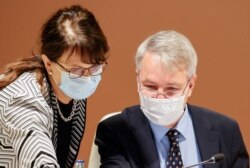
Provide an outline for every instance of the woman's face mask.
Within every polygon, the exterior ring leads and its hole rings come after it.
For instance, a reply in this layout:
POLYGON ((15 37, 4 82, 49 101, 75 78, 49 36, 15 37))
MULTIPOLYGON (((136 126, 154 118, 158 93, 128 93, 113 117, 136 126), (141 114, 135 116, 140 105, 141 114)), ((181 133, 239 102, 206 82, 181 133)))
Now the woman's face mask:
MULTIPOLYGON (((56 82, 61 90, 62 90, 64 94, 73 99, 84 99, 90 97, 95 91, 98 85, 101 80, 101 74, 96 75, 92 76, 83 76, 75 78, 70 77, 70 76, 69 72, 66 72, 59 69, 56 64, 57 69, 60 71, 61 71, 61 83, 59 84, 56 82)), ((99 72, 99 71, 96 73, 100 73, 103 71, 99 72)), ((61 66, 60 63, 59 65, 61 66)), ((55 78, 54 80, 56 81, 55 78)))
POLYGON ((61 78, 61 82, 59 86, 59 87, 65 94, 73 99, 83 99, 87 98, 92 95, 95 91, 98 85, 101 80, 101 75, 92 76, 86 77, 75 78, 75 79, 70 78, 68 73, 66 72, 62 72, 61 78))

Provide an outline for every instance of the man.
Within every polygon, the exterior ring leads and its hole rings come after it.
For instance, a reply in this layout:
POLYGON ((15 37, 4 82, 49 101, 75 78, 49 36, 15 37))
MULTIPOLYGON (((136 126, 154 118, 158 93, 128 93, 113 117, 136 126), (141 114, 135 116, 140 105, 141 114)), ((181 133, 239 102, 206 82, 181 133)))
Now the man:
POLYGON ((216 112, 203 108, 187 104, 187 100, 191 95, 194 88, 197 76, 196 74, 197 58, 195 50, 189 40, 183 35, 174 31, 163 31, 153 35, 148 38, 139 46, 136 56, 136 65, 138 92, 140 99, 140 105, 135 106, 124 109, 122 113, 114 116, 103 121, 98 126, 95 142, 97 144, 101 159, 101 168, 167 168, 187 167, 208 159, 214 155, 220 153, 224 154, 225 159, 217 164, 209 164, 209 168, 249 168, 249 157, 240 132, 237 122, 216 112))

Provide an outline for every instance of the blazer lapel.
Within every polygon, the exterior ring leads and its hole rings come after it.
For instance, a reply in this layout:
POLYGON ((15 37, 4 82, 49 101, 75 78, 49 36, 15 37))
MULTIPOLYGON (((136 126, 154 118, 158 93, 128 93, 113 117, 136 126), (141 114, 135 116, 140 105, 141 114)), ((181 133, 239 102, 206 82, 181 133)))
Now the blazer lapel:
POLYGON ((80 145, 84 132, 85 128, 86 114, 86 99, 82 100, 79 100, 76 107, 75 114, 72 119, 73 120, 72 122, 71 139, 69 148, 69 152, 67 157, 66 164, 68 168, 72 167, 79 151, 80 145))
MULTIPOLYGON (((219 133, 215 131, 212 130, 212 123, 205 118, 201 116, 203 115, 199 113, 201 112, 196 110, 198 109, 192 108, 192 106, 188 106, 192 117, 196 138, 198 145, 201 157, 201 161, 204 161, 211 158, 213 155, 219 153, 219 133)), ((204 168, 218 168, 218 164, 209 165, 208 163, 208 165, 204 165, 204 168)))
POLYGON ((144 168, 160 168, 160 166, 158 154, 157 149, 151 129, 150 125, 149 125, 148 121, 140 109, 136 109, 138 110, 131 112, 133 113, 127 113, 132 116, 129 116, 135 139, 136 143, 136 145, 138 145, 139 152, 141 156, 144 168))

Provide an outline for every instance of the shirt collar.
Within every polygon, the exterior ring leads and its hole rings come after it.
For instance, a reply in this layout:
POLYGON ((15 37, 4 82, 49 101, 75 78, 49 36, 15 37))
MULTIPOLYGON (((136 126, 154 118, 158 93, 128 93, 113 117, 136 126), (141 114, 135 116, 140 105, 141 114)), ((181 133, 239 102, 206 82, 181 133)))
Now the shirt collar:
MULTIPOLYGON (((180 132, 182 138, 186 139, 188 131, 187 128, 189 127, 187 127, 190 116, 189 113, 187 106, 186 104, 185 110, 183 115, 178 123, 175 128, 176 129, 180 132)), ((158 125, 154 123, 149 120, 148 120, 150 124, 152 130, 156 141, 159 142, 165 137, 165 135, 169 130, 169 128, 162 126, 158 125)))

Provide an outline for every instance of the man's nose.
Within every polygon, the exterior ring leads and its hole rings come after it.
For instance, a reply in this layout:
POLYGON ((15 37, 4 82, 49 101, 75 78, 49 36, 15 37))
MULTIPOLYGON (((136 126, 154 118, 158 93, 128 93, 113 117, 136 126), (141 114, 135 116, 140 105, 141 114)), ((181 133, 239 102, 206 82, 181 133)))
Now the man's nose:
POLYGON ((160 89, 158 91, 157 89, 157 94, 155 98, 159 99, 163 99, 166 98, 166 94, 165 94, 164 90, 160 89))

